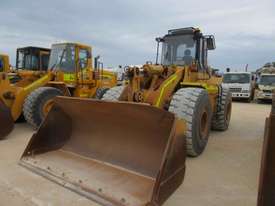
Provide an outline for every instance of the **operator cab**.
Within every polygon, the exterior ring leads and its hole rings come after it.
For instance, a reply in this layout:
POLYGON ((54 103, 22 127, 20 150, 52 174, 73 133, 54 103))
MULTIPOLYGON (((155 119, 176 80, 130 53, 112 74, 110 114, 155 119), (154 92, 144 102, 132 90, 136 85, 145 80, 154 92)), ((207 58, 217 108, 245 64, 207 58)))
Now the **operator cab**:
POLYGON ((48 69, 52 71, 62 71, 68 73, 74 73, 77 71, 86 69, 91 67, 91 61, 90 63, 91 55, 91 48, 88 46, 78 44, 70 43, 63 43, 59 44, 56 44, 52 45, 50 60, 49 64, 48 69))
POLYGON ((16 68, 19 70, 42 71, 47 71, 49 60, 50 53, 50 49, 45 48, 33 47, 25 47, 23 48, 19 48, 17 49, 16 62, 16 68))
POLYGON ((161 64, 167 66, 169 65, 188 66, 192 65, 194 63, 198 63, 202 69, 207 67, 207 56, 208 50, 215 50, 215 41, 214 36, 204 36, 199 29, 191 27, 190 28, 186 28, 170 30, 169 29, 168 34, 161 38, 155 38, 158 43, 162 43, 162 51, 161 64))

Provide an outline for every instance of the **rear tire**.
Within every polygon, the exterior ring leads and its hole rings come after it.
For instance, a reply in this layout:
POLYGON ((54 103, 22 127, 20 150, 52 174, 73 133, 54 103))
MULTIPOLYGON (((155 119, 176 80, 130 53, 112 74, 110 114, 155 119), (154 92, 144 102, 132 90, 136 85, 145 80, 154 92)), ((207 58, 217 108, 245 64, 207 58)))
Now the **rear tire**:
POLYGON ((220 131, 224 131, 228 129, 231 117, 232 105, 232 99, 231 94, 228 89, 222 88, 221 87, 221 92, 218 97, 217 102, 217 110, 215 114, 213 115, 212 124, 212 129, 215 130, 220 131))
POLYGON ((25 101, 23 105, 23 113, 26 120, 26 121, 36 129, 38 128, 44 119, 46 115, 44 109, 44 108, 48 102, 54 98, 54 97, 63 95, 61 91, 58 89, 51 87, 41 87, 29 94, 25 101))
POLYGON ((199 88, 181 88, 174 94, 170 103, 169 111, 175 114, 177 117, 186 121, 187 131, 186 130, 187 149, 187 153, 189 156, 196 157, 200 155, 204 150, 206 146, 208 141, 211 124, 212 112, 211 106, 208 94, 206 90, 199 88))
POLYGON ((101 99, 104 100, 114 101, 118 101, 125 87, 123 86, 118 86, 111 88, 107 91, 106 92, 101 99))

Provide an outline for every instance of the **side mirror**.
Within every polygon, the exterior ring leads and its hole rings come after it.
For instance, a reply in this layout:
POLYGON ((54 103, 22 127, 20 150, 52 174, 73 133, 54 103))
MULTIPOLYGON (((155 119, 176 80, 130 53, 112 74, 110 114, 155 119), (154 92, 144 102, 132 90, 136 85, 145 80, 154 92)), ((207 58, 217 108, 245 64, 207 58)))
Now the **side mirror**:
POLYGON ((207 49, 210 50, 214 50, 216 47, 215 43, 215 39, 213 35, 209 35, 205 36, 207 44, 207 49))
POLYGON ((163 42, 164 42, 164 38, 160 37, 158 37, 155 39, 158 43, 163 42))

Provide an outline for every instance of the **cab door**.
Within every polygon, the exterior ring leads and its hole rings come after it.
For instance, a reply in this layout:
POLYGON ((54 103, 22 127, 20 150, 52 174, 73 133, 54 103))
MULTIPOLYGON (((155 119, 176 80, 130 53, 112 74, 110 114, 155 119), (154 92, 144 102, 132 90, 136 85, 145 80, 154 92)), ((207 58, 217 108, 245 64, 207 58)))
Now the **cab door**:
POLYGON ((77 54, 75 45, 67 44, 69 45, 65 45, 64 48, 60 49, 56 55, 57 55, 57 64, 63 78, 64 83, 69 87, 75 88, 77 85, 77 74, 76 76, 77 70, 76 61, 77 55, 75 54, 77 54))
POLYGON ((91 48, 89 47, 82 46, 78 45, 77 48, 77 59, 76 63, 77 67, 77 75, 76 73, 77 79, 77 88, 75 91, 75 96, 89 98, 94 96, 96 92, 97 85, 97 81, 94 81, 92 68, 91 63, 91 48))
POLYGON ((82 46, 78 46, 78 50, 77 55, 78 53, 77 60, 77 78, 79 86, 87 85, 92 84, 94 83, 93 79, 91 63, 91 49, 88 47, 82 46))

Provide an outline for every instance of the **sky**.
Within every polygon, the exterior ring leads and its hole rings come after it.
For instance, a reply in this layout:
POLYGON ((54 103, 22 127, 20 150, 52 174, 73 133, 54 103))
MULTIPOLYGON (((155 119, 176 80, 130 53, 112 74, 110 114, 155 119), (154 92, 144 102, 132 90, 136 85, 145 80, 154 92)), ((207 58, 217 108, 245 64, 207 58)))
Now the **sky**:
POLYGON ((10 56, 12 64, 15 64, 16 47, 33 46, 50 47, 52 43, 69 42, 78 42, 93 46, 93 56, 101 55, 104 65, 110 67, 115 67, 119 65, 138 65, 143 64, 147 61, 155 61, 156 47, 155 37, 164 36, 169 29, 188 27, 199 27, 204 34, 214 34, 216 41, 216 50, 209 52, 209 66, 223 70, 228 67, 234 70, 244 70, 246 63, 251 71, 257 69, 267 62, 275 61, 275 0, 210 0, 206 1, 192 0, 120 0, 35 0, 0 0, 0 53, 5 53, 10 56))

